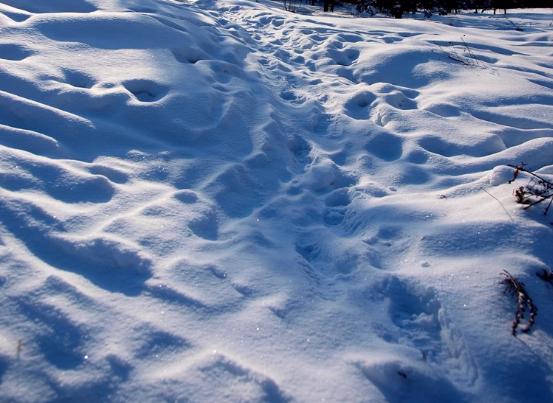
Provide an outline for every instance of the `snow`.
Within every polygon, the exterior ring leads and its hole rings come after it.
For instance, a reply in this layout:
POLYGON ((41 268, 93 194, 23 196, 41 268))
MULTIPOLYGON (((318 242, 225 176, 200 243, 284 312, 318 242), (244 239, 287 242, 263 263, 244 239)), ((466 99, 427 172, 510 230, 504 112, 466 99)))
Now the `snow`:
POLYGON ((553 10, 511 10, 507 17, 469 14, 426 18, 357 18, 342 12, 325 15, 305 5, 300 13, 285 12, 280 3, 231 0, 187 2, 172 0, 0 0, 0 401, 203 401, 553 402, 553 290, 534 273, 553 266, 553 228, 541 205, 524 211, 511 194, 526 176, 509 185, 514 170, 507 165, 522 163, 550 178, 553 173, 553 10), (530 334, 510 335, 516 302, 503 292, 500 273, 505 269, 524 282, 539 311, 535 327, 530 334))

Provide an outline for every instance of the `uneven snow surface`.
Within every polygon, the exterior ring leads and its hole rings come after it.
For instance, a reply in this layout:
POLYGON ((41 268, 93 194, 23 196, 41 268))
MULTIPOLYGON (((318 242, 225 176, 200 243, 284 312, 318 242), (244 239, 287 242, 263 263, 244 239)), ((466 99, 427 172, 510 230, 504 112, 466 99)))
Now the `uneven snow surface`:
POLYGON ((279 4, 228 0, 189 3, 173 0, 0 0, 0 401, 161 402, 316 401, 339 402, 553 402, 553 289, 534 274, 553 265, 553 212, 544 217, 542 205, 525 211, 513 201, 512 190, 525 179, 509 184, 513 171, 507 164, 527 163, 527 168, 553 178, 553 10, 514 11, 505 16, 459 15, 425 19, 354 18, 346 14, 288 13, 279 4), (539 311, 533 332, 511 336, 516 301, 500 285, 502 269, 523 280, 539 311))

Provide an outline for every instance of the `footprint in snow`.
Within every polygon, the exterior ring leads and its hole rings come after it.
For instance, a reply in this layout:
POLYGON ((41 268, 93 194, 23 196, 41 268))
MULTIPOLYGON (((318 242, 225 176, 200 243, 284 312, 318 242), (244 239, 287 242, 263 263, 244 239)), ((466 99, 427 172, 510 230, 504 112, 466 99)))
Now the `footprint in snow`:
POLYGON ((21 61, 32 55, 34 52, 26 48, 16 44, 2 43, 0 46, 0 59, 8 60, 13 61, 21 61))
POLYGON ((372 136, 365 146, 365 149, 371 154, 385 161, 394 161, 400 158, 403 152, 403 139, 392 134, 381 132, 372 136))
POLYGON ((89 88, 93 87, 96 83, 92 77, 85 73, 75 70, 67 69, 63 70, 65 81, 65 83, 77 88, 89 88))
POLYGON ((159 100, 163 98, 169 91, 168 87, 150 80, 144 79, 136 79, 132 80, 129 80, 122 83, 125 88, 140 102, 154 102, 159 100))
POLYGON ((371 104, 375 101, 376 97, 372 92, 367 91, 363 91, 356 94, 347 101, 344 106, 344 110, 345 114, 354 119, 359 120, 364 120, 369 118, 370 112, 370 108, 371 104))

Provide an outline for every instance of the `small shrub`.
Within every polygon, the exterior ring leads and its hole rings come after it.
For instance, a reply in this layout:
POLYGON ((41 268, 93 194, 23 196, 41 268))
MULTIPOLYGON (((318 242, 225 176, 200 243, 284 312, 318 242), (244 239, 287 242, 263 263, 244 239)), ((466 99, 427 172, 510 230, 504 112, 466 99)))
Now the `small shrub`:
POLYGON ((553 183, 545 178, 525 168, 524 164, 518 165, 508 165, 515 169, 513 177, 508 183, 513 183, 518 178, 521 172, 526 173, 531 177, 525 185, 517 187, 513 192, 517 203, 523 204, 527 205, 523 208, 526 209, 546 201, 546 206, 544 210, 544 215, 547 215, 553 202, 553 183))

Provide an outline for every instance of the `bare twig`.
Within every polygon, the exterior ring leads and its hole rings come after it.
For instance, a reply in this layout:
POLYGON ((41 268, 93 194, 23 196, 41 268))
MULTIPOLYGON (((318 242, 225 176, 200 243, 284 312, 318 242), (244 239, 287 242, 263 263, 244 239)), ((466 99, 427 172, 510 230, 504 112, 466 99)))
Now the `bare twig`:
POLYGON ((475 65, 479 65, 478 60, 472 53, 470 48, 466 42, 463 37, 465 36, 464 34, 461 38, 461 40, 470 59, 471 59, 474 61, 475 65))
POLYGON ((505 292, 517 297, 517 306, 515 314, 515 318, 512 323, 512 335, 517 336, 517 330, 520 326, 522 321, 523 321, 525 312, 528 312, 529 316, 525 325, 521 327, 521 332, 528 333, 533 325, 534 325, 538 309, 528 294, 523 283, 518 280, 507 271, 505 270, 501 273, 504 277, 501 283, 505 285, 505 292))

